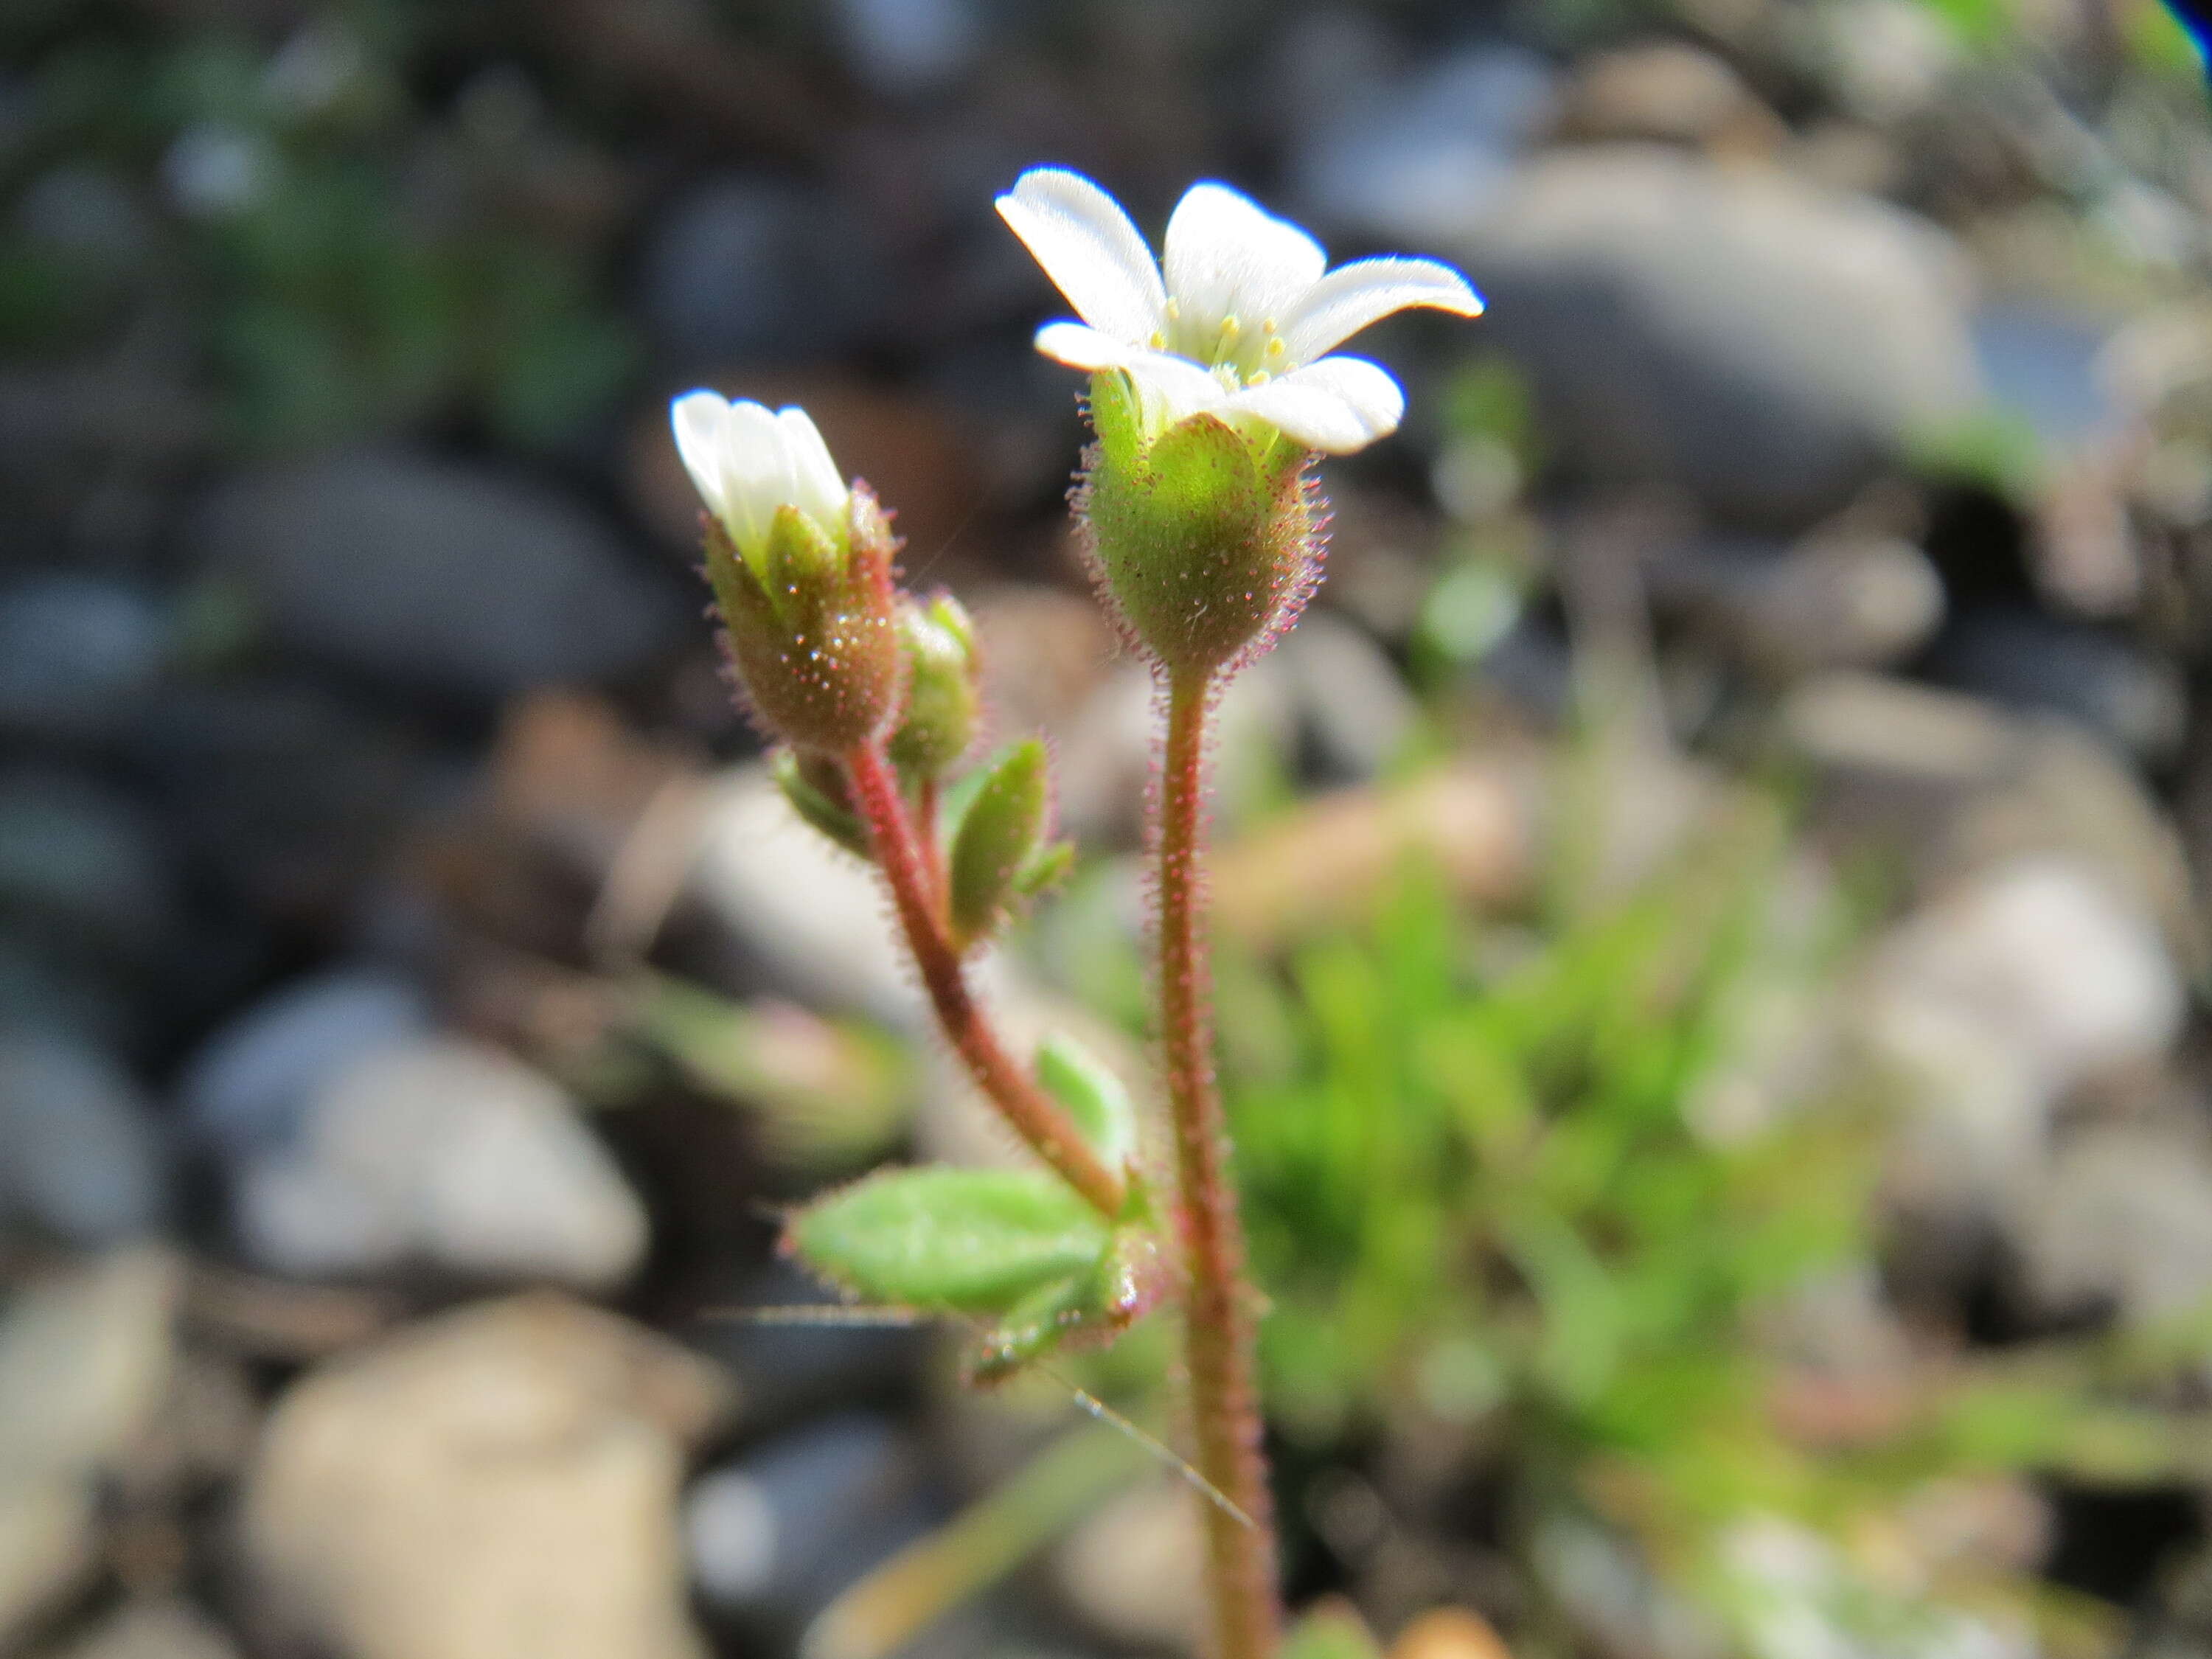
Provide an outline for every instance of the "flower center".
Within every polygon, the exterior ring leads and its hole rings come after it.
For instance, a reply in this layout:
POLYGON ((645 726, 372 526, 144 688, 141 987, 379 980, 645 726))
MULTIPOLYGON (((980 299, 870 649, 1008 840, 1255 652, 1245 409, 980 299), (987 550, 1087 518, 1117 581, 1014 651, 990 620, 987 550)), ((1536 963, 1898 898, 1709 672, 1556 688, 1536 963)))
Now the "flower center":
POLYGON ((1275 317, 1263 315, 1254 327, 1234 308, 1215 314, 1187 315, 1176 299, 1170 297, 1165 307, 1167 329, 1152 337, 1155 349, 1164 349, 1208 368, 1228 391, 1261 384, 1292 366, 1275 317))

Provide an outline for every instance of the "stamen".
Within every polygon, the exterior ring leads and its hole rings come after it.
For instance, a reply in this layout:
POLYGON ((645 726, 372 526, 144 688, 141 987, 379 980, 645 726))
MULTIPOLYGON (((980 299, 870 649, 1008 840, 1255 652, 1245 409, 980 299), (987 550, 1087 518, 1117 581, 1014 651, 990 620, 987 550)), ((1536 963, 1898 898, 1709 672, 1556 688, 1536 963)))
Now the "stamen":
POLYGON ((1268 339, 1265 349, 1267 356, 1279 358, 1286 355, 1286 346, 1285 341, 1279 337, 1268 339))
POLYGON ((1255 386, 1267 383, 1272 377, 1268 371, 1263 368, 1255 370, 1245 379, 1246 386, 1255 386))
POLYGON ((1170 323, 1179 321, 1181 313, 1178 301, 1171 296, 1166 300, 1164 307, 1164 315, 1170 323))
POLYGON ((1161 331, 1154 330, 1149 337, 1149 346, 1154 349, 1164 349, 1165 345, 1165 337, 1161 331))
POLYGON ((1220 327, 1220 331, 1224 340, 1234 341, 1241 334, 1241 326, 1238 319, 1233 313, 1224 317, 1220 327))

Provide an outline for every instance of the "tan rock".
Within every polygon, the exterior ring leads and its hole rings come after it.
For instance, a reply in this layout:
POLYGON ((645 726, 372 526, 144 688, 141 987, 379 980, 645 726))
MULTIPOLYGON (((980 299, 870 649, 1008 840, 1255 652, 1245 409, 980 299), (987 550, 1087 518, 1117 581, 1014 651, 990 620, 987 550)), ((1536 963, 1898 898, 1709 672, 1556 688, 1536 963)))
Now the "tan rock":
POLYGON ((1425 1613, 1407 1626, 1389 1649, 1389 1659, 1512 1659, 1510 1650, 1486 1620, 1468 1609, 1444 1606, 1425 1613))
POLYGON ((677 1508, 684 1450, 727 1406, 726 1384, 705 1362, 611 1316, 549 1294, 464 1308, 318 1370, 294 1387, 272 1414, 248 1488, 244 1527, 248 1554, 284 1619, 307 1635, 356 1659, 690 1659, 703 1650, 687 1614, 677 1508))

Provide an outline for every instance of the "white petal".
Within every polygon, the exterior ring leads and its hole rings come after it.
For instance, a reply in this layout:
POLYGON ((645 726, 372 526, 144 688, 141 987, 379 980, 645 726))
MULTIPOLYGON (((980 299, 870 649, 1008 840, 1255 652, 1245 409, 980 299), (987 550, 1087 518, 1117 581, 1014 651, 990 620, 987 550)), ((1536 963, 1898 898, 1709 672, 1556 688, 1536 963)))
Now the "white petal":
POLYGON ((1170 218, 1164 243, 1167 288, 1176 299, 1182 326, 1188 331, 1211 331, 1224 317, 1235 313, 1248 330, 1282 311, 1321 278, 1327 258, 1320 245, 1297 227, 1268 214, 1241 192, 1211 181, 1194 185, 1184 195, 1170 218))
POLYGON ((1404 396, 1394 379, 1379 366, 1361 358, 1332 356, 1277 380, 1239 392, 1227 400, 1224 412, 1252 416, 1266 421, 1308 447, 1329 453, 1349 453, 1394 432, 1403 415, 1404 396))
POLYGON ((776 508, 787 497, 791 476, 775 416, 759 403, 738 401, 729 405, 721 456, 725 489, 724 522, 734 541, 748 554, 765 544, 776 508))
POLYGON ((671 407, 672 425, 679 455, 695 485, 710 510, 719 516, 724 512, 726 495, 722 459, 729 405, 719 393, 701 388, 674 400, 671 407))
POLYGON ((845 520, 849 490, 814 424, 803 409, 794 406, 781 410, 775 418, 791 481, 791 492, 787 499, 835 536, 845 520))
POLYGON ((1064 168, 1039 167, 1024 172, 1011 191, 996 198, 996 209, 1083 319, 1097 329, 1133 343, 1142 343, 1164 326, 1165 295, 1158 267, 1139 233, 1112 198, 1085 177, 1064 168))
POLYGON ((1388 257, 1358 260, 1323 276, 1278 320, 1288 354, 1295 363, 1312 362, 1357 331, 1387 316, 1409 307, 1429 307, 1467 317, 1480 314, 1484 303, 1462 274, 1435 260, 1388 257))

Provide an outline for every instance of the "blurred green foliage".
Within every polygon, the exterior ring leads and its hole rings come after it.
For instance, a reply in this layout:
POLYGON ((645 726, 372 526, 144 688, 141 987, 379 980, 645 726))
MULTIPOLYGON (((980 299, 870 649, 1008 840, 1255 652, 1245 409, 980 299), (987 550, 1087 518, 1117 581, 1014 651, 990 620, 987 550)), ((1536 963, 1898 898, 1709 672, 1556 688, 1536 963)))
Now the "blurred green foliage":
POLYGON ((268 448, 377 434, 426 420, 458 421, 525 450, 556 446, 611 404, 638 360, 631 333, 601 295, 609 177, 604 162, 556 128, 519 67, 487 65, 431 107, 416 88, 458 21, 443 8, 388 0, 325 13, 272 49, 242 32, 175 30, 88 8, 69 25, 27 15, 6 33, 6 57, 23 70, 21 109, 0 165, 0 351, 49 356, 128 343, 168 363, 184 354, 217 387, 226 435, 249 448, 268 448))

